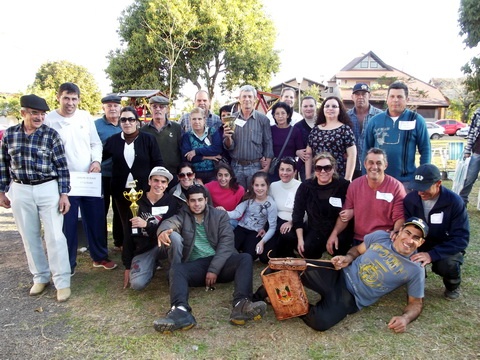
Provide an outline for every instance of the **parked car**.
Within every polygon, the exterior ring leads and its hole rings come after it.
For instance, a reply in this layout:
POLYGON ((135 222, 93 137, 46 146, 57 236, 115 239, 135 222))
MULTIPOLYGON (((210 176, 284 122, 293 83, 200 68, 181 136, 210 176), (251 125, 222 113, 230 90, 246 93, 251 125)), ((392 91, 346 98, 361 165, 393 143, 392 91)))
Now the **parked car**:
POLYGON ((445 129, 441 126, 433 122, 427 122, 426 125, 427 125, 427 129, 429 136, 430 139, 435 140, 439 139, 444 136, 445 132, 445 129))
POLYGON ((442 119, 435 121, 436 124, 445 128, 445 134, 449 135, 450 136, 457 135, 457 131, 467 126, 466 124, 456 120, 450 119, 442 119))
POLYGON ((461 129, 457 131, 456 135, 462 137, 467 137, 468 135, 469 129, 470 131, 470 126, 466 126, 461 129))

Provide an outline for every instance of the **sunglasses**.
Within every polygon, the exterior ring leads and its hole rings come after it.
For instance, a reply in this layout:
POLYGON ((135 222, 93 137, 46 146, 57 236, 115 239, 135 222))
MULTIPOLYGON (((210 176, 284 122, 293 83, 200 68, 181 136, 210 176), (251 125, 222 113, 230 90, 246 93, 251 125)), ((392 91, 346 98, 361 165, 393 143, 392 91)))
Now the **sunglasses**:
POLYGON ((120 120, 122 123, 126 123, 127 121, 131 122, 135 122, 136 120, 136 118, 134 117, 121 117, 120 120))
POLYGON ((323 166, 319 165, 315 165, 315 171, 320 172, 323 170, 323 171, 328 172, 332 171, 333 167, 332 165, 327 165, 323 166))
POLYGON ((195 175, 194 174, 193 172, 190 172, 186 173, 181 173, 177 174, 177 175, 179 179, 183 179, 187 177, 190 178, 191 178, 195 175))

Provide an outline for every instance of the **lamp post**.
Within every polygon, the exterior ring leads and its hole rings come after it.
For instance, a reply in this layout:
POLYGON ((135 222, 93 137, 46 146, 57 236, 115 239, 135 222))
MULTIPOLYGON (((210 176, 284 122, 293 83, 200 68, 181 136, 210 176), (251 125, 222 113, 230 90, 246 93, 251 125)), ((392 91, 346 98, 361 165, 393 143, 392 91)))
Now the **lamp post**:
POLYGON ((303 78, 299 76, 297 76, 296 79, 298 87, 298 113, 301 114, 301 85, 303 81, 303 78))

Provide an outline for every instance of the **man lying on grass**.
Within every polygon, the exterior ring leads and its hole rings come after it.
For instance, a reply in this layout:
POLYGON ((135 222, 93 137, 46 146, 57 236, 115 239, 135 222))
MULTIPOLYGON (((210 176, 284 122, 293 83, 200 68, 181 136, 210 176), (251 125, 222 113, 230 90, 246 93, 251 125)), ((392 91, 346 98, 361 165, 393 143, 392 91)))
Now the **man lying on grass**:
POLYGON ((412 216, 404 223, 393 242, 390 238, 390 234, 385 231, 377 231, 365 236, 363 243, 350 249, 345 256, 336 256, 331 259, 336 270, 321 268, 309 267, 302 275, 302 283, 307 287, 319 293, 322 298, 316 305, 310 307, 308 314, 302 318, 306 324, 316 330, 323 331, 329 329, 347 316, 375 303, 383 296, 403 285, 407 285, 408 303, 404 310, 402 315, 393 317, 388 324, 389 328, 398 333, 405 331, 408 324, 417 318, 422 310, 422 301, 424 294, 425 273, 420 263, 411 261, 410 257, 424 241, 428 231, 428 225, 421 219, 412 216))

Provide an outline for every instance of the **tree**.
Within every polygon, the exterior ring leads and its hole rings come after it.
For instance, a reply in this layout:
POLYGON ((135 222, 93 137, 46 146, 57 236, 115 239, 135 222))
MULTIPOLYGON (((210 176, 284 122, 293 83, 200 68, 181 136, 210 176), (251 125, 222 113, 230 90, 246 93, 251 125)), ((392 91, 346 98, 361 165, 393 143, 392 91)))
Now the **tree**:
MULTIPOLYGON (((460 35, 465 37, 464 42, 468 48, 474 48, 480 43, 480 2, 477 0, 461 0, 459 12, 459 17, 460 35)), ((466 76, 465 84, 468 90, 475 92, 474 96, 478 99, 480 98, 479 89, 480 91, 480 58, 475 57, 462 67, 462 70, 466 76)))
POLYGON ((59 61, 57 62, 49 62, 41 65, 35 76, 33 84, 28 88, 28 92, 34 93, 45 98, 50 108, 52 109, 56 108, 58 104, 56 98, 56 94, 60 85, 66 82, 73 82, 79 86, 81 93, 81 101, 78 108, 86 110, 93 114, 97 113, 101 107, 101 94, 93 76, 88 71, 85 67, 81 66, 65 61, 59 61))
POLYGON ((279 55, 273 48, 276 34, 273 22, 263 14, 263 6, 259 0, 136 0, 134 4, 127 8, 121 15, 119 32, 124 48, 113 51, 109 54, 110 63, 106 71, 112 81, 112 87, 117 91, 133 88, 163 88, 168 84, 173 96, 185 82, 189 81, 199 89, 205 88, 213 98, 215 86, 219 85, 224 90, 232 90, 236 87, 247 83, 262 89, 267 89, 271 76, 279 70, 279 55))
POLYGON ((436 78, 431 79, 431 83, 441 91, 450 101, 450 105, 446 112, 446 118, 458 119, 466 124, 473 114, 473 112, 478 104, 478 98, 475 100, 474 92, 468 91, 463 78, 452 79, 436 78))

